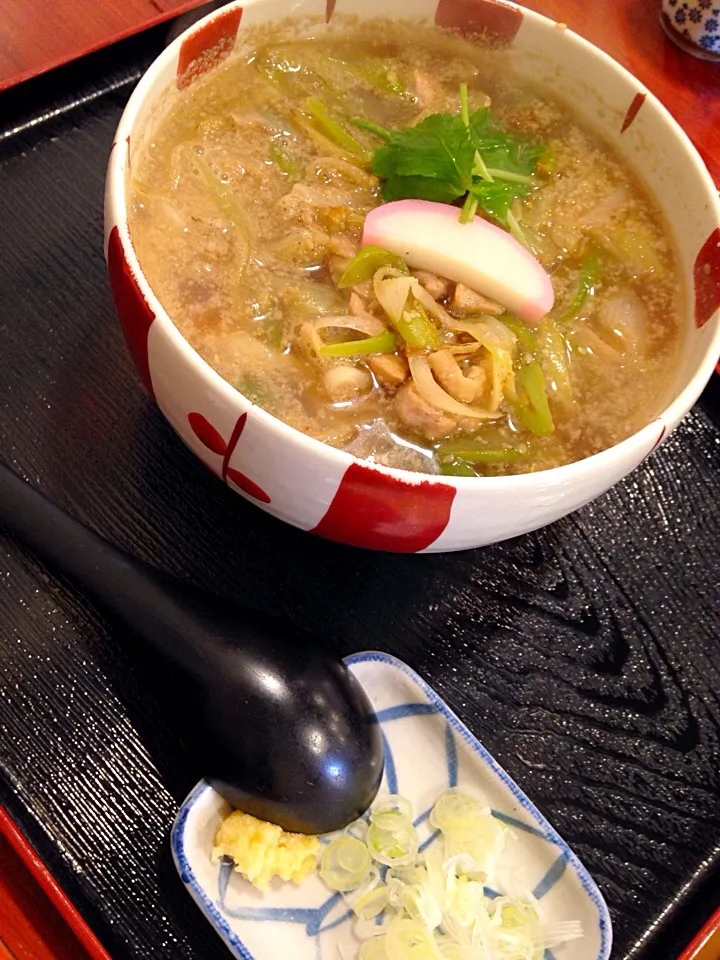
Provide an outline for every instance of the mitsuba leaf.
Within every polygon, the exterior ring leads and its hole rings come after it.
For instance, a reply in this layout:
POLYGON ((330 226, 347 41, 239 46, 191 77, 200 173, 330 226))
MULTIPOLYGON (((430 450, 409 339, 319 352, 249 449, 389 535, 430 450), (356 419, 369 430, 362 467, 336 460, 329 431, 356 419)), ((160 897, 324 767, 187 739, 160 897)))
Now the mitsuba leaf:
POLYGON ((385 181, 383 185, 383 197, 386 201, 409 198, 428 199, 449 202, 464 195, 472 184, 472 172, 475 150, 468 130, 461 117, 447 114, 434 114, 415 126, 392 133, 388 145, 377 149, 374 154, 372 168, 376 175, 385 181))

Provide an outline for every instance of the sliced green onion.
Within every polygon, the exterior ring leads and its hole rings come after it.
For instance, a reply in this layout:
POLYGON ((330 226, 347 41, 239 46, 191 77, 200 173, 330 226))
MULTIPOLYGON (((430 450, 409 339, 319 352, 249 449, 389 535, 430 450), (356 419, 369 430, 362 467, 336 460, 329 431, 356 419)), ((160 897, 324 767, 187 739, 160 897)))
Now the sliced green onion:
POLYGON ((443 830, 463 827, 470 823, 481 814, 484 808, 480 801, 465 794, 455 791, 446 791, 436 802, 430 814, 430 823, 435 827, 443 830))
POLYGON ((444 458, 458 458, 469 463, 503 463, 521 460, 527 457, 527 452, 516 448, 508 447, 492 447, 482 441, 462 439, 456 439, 443 442, 435 448, 435 454, 441 464, 444 458))
POLYGON ((657 240, 649 226, 641 221, 612 228, 600 226, 592 230, 592 234, 600 245, 609 253, 628 267, 635 276, 644 276, 650 273, 661 271, 662 265, 657 252, 657 240))
POLYGON ((325 356, 357 356, 387 353, 394 352, 396 345, 396 337, 390 330, 375 336, 348 341, 342 341, 331 344, 325 344, 317 349, 318 354, 325 356))
POLYGON ((368 848, 361 840, 346 836, 342 836, 328 844, 325 848, 321 857, 320 872, 321 879, 332 889, 338 891, 347 891, 357 888, 364 882, 371 868, 371 860, 368 848))
POLYGON ((415 299, 412 305, 403 311, 402 316, 393 321, 394 325, 409 347, 420 349, 437 349, 440 345, 440 338, 437 328, 429 318, 423 306, 415 299))
POLYGON ((387 886, 381 885, 365 893, 353 902, 352 908, 356 915, 362 920, 370 920, 382 913, 388 905, 388 890, 387 886))
POLYGON ((368 831, 366 843, 369 850, 375 860, 389 866, 399 866, 411 863, 417 855, 419 844, 419 837, 416 829, 408 818, 403 818, 405 822, 400 824, 394 824, 391 830, 384 829, 376 823, 371 823, 368 831))
POLYGON ((458 457, 453 457, 452 459, 439 461, 438 466, 441 474, 446 476, 465 477, 478 477, 477 473, 469 462, 458 457))
POLYGON ((400 256, 375 245, 368 245, 361 248, 351 260, 336 285, 340 288, 346 288, 360 283, 372 277, 378 269, 390 266, 404 275, 409 275, 409 270, 405 262, 400 256))
MULTIPOLYGON (((452 789, 439 797, 431 811, 430 826, 441 829, 441 840, 431 844, 423 854, 413 845, 418 838, 412 823, 412 806, 399 796, 381 798, 370 812, 367 848, 377 862, 389 863, 383 884, 377 866, 370 865, 363 878, 343 898, 357 916, 353 934, 362 941, 356 960, 542 960, 546 950, 583 936, 582 925, 574 920, 545 921, 536 900, 529 890, 524 890, 517 874, 512 879, 514 892, 512 896, 502 889, 498 869, 509 830, 481 800, 452 789), (486 884, 501 892, 491 897, 486 895, 486 884), (409 829, 416 834, 409 850, 407 847, 409 829)), ((334 852, 328 865, 337 869, 337 860, 352 872, 361 865, 354 851, 344 850, 340 857, 334 852)), ((340 953, 345 960, 356 955, 341 944, 340 953)))
POLYGON ((579 313, 589 296, 594 295, 599 276, 599 259, 597 249, 592 245, 581 262, 577 290, 572 302, 558 322, 563 325, 571 322, 576 319, 579 313))
POLYGON ((362 818, 359 818, 347 826, 344 831, 345 835, 357 839, 359 839, 364 842, 367 834, 368 824, 366 820, 362 818))
POLYGON ((442 960, 442 956, 435 942, 433 935, 424 924, 410 920, 395 920, 389 926, 386 936, 388 957, 396 960, 442 960))
POLYGON ((307 109, 312 117, 328 137, 339 146, 346 150, 364 162, 369 163, 370 158, 366 150, 358 140, 350 134, 330 116, 324 104, 315 97, 310 97, 306 102, 307 109))
POLYGON ((554 430, 554 425, 545 390, 545 385, 542 368, 536 360, 518 369, 515 380, 518 397, 515 407, 515 411, 521 423, 528 429, 538 435, 544 435, 551 434, 554 430))
POLYGON ((247 223, 235 199, 227 188, 214 173, 209 163, 199 154, 193 155, 193 161, 201 175, 209 194, 223 215, 245 240, 249 240, 250 232, 247 223))
POLYGON ((351 123, 358 128, 365 130, 386 141, 386 142, 390 142, 392 136, 389 130, 377 123, 359 118, 352 118, 351 123))
MULTIPOLYGON (((405 85, 400 81, 391 77, 387 68, 380 58, 370 58, 365 67, 355 67, 358 76, 367 83, 379 89, 385 93, 390 93, 401 97, 405 95, 406 91, 405 85)), ((347 66, 353 69, 352 65, 347 64, 347 66)))
POLYGON ((279 149, 275 144, 271 143, 269 149, 270 160, 284 173, 288 175, 292 175, 300 172, 301 168, 291 157, 279 149))
POLYGON ((513 209, 508 208, 506 216, 509 231, 513 237, 527 249, 531 249, 530 244, 520 224, 512 210, 513 209))
POLYGON ((395 811, 399 812, 407 819, 412 819, 412 804, 405 797, 395 794, 388 794, 377 798, 371 810, 370 815, 371 821, 375 821, 380 815, 388 811, 395 811))
POLYGON ((534 334, 523 321, 511 314, 505 314, 497 318, 514 333, 520 342, 532 352, 534 353, 537 347, 537 340, 534 334))
POLYGON ((386 949, 386 937, 382 935, 372 937, 361 945, 358 960, 388 960, 388 955, 386 949))

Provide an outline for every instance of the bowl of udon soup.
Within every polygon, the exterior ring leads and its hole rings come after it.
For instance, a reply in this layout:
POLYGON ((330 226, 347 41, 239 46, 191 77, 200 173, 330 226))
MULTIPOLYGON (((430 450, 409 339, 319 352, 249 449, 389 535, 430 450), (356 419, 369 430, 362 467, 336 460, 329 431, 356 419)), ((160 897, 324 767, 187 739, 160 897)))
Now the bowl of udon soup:
POLYGON ((510 3, 443 0, 248 0, 224 7, 190 28, 160 55, 139 83, 124 112, 111 153, 106 192, 106 242, 110 279, 125 337, 148 390, 178 435, 225 484, 270 513, 304 530, 351 545, 400 552, 457 550, 492 543, 548 524, 601 494, 640 464, 668 435, 696 401, 720 353, 720 210, 714 184, 686 135, 649 91, 611 58, 558 23, 510 3))

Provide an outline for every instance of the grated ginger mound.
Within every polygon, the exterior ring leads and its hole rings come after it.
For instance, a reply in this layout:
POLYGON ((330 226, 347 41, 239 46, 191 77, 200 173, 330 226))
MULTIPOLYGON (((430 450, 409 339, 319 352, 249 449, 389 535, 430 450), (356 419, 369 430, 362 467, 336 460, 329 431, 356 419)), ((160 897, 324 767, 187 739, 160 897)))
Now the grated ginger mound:
POLYGON ((254 886, 263 891, 267 890, 271 879, 277 875, 284 881, 302 882, 316 869, 321 846, 317 836, 287 833, 280 826, 263 821, 240 811, 235 811, 221 822, 215 837, 212 853, 213 863, 225 855, 234 860, 234 869, 244 875, 254 886))

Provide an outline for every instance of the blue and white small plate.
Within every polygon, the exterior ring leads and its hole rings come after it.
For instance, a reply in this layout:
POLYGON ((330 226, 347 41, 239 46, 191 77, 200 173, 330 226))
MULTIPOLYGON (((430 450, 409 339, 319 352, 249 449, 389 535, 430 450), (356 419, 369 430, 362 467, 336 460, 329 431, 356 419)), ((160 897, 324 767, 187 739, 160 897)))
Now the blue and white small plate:
MULTIPOLYGON (((495 816, 514 829, 504 859, 512 873, 541 900, 548 922, 580 920, 585 937, 546 951, 544 960, 608 960, 611 947, 611 925, 607 907, 593 880, 573 852, 520 789, 430 687, 405 664, 383 653, 364 653, 350 657, 346 661, 366 691, 376 711, 384 737, 386 757, 383 791, 402 794, 413 803, 424 848, 436 840, 427 819, 434 801, 446 788, 454 786, 485 799, 495 816)), ((355 943, 352 919, 340 894, 330 894, 316 875, 300 886, 275 881, 268 893, 260 893, 232 869, 231 863, 212 864, 210 855, 217 826, 230 807, 205 782, 196 787, 180 809, 172 831, 172 852, 182 881, 232 953, 243 960, 338 960, 338 945, 355 943)))

